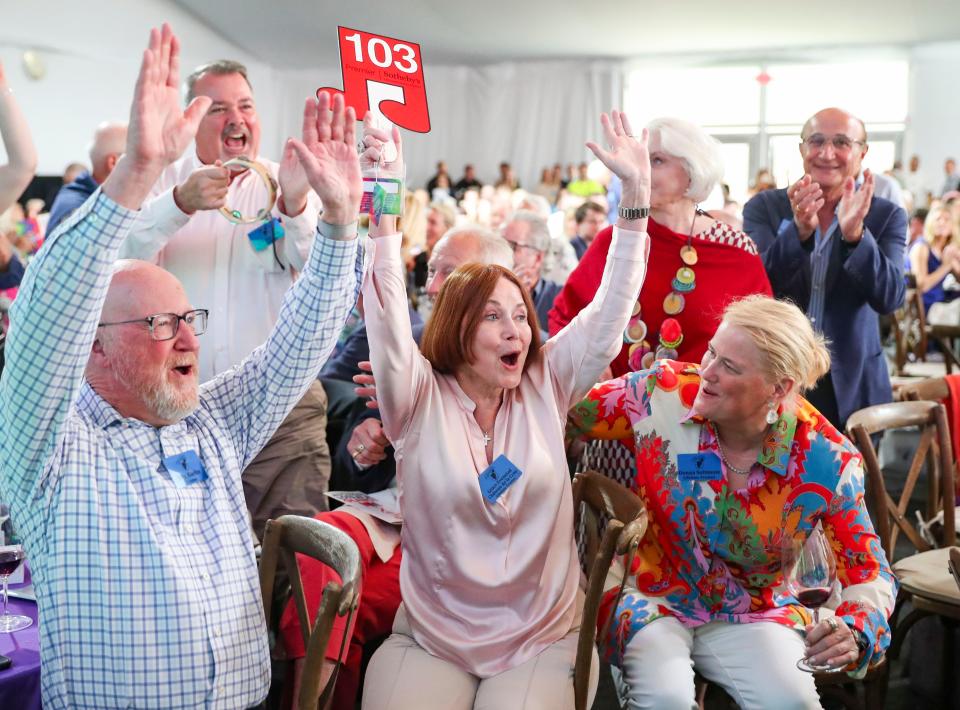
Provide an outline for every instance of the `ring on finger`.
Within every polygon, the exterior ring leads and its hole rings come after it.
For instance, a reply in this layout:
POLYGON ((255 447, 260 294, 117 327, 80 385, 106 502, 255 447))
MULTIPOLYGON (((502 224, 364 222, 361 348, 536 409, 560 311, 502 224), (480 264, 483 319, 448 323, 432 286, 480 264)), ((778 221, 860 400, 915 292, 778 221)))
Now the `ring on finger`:
POLYGON ((830 617, 826 620, 831 629, 831 633, 835 633, 839 628, 839 624, 838 620, 834 617, 830 617))

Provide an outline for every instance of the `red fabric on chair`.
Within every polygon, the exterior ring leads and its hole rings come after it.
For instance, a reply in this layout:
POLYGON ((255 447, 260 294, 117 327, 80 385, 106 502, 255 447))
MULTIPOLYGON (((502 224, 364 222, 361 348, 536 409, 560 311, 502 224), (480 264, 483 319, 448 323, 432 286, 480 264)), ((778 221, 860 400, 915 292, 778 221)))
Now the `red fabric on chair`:
MULTIPOLYGON (((361 521, 346 511, 321 512, 315 518, 342 530, 356 542, 360 554, 362 569, 362 581, 360 601, 347 637, 348 645, 336 685, 331 710, 351 710, 355 705, 359 686, 363 647, 365 643, 389 635, 400 602, 399 569, 402 555, 399 544, 390 560, 384 563, 377 555, 369 535, 361 521)), ((301 555, 297 555, 311 624, 315 621, 323 589, 329 581, 340 582, 340 577, 335 571, 318 561, 301 555)), ((285 609, 280 622, 280 633, 289 658, 303 658, 305 652, 295 605, 291 599, 285 609)), ((325 657, 333 661, 337 661, 347 621, 345 617, 336 617, 325 657)))
MULTIPOLYGON (((946 409, 950 431, 953 450, 954 460, 960 455, 960 423, 960 374, 949 374, 944 378, 950 393, 943 403, 946 409)), ((955 494, 955 503, 960 503, 960 479, 955 476, 956 489, 955 494)))

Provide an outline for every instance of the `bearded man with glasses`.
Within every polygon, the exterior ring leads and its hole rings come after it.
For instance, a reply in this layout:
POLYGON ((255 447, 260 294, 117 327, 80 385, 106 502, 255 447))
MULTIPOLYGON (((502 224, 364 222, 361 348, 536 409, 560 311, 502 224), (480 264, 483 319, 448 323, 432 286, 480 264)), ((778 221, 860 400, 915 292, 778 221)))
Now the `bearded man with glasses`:
POLYGON ((167 25, 152 31, 134 92, 126 149, 106 182, 49 237, 29 267, 11 312, 6 365, 0 384, 0 496, 8 501, 30 561, 40 614, 41 691, 43 708, 215 708, 227 710, 257 706, 268 695, 270 656, 251 530, 240 476, 318 375, 356 298, 364 263, 356 225, 362 193, 354 114, 340 97, 309 102, 303 140, 288 144, 326 207, 301 274, 284 296, 276 325, 266 339, 241 364, 200 385, 198 372, 199 338, 207 324, 206 311, 195 309, 178 278, 152 263, 115 259, 154 183, 192 140, 212 100, 199 95, 183 110, 178 99, 179 44, 167 25))
POLYGON ((891 385, 879 335, 878 315, 894 312, 904 301, 903 255, 906 239, 906 215, 901 207, 874 195, 875 177, 865 169, 861 181, 857 181, 868 146, 865 126, 860 119, 835 107, 816 112, 802 127, 799 147, 806 173, 789 188, 760 192, 744 206, 744 230, 753 238, 761 254, 775 297, 790 299, 806 312, 815 330, 828 338, 832 368, 805 397, 842 432, 849 414, 865 406, 892 401, 891 385))

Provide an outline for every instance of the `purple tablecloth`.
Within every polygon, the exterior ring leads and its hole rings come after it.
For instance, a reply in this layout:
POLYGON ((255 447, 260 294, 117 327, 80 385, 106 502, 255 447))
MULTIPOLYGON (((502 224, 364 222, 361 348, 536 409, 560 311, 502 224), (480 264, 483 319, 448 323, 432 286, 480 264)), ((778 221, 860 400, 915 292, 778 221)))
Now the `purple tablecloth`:
POLYGON ((25 615, 33 619, 34 624, 18 632, 10 633, 0 632, 0 654, 11 658, 12 666, 6 670, 0 670, 0 708, 14 708, 18 710, 41 710, 39 636, 37 620, 38 616, 36 603, 10 597, 9 613, 25 615))

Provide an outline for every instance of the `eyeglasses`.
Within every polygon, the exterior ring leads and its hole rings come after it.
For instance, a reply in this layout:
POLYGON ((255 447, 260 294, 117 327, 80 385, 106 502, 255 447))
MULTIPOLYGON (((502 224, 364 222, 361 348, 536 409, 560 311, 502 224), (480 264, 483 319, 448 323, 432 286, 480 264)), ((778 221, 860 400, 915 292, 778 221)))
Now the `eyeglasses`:
POLYGON ((851 139, 847 136, 842 134, 838 134, 828 138, 826 136, 816 133, 802 140, 802 144, 806 145, 809 149, 818 151, 823 149, 828 142, 832 144, 833 148, 838 152, 843 152, 851 150, 854 144, 865 145, 865 141, 851 139))
POLYGON ((209 310, 205 309, 195 309, 180 315, 173 313, 164 313, 152 315, 145 318, 106 323, 99 323, 97 327, 102 327, 134 323, 147 323, 151 336, 155 341, 163 341, 172 339, 177 335, 181 321, 186 322, 196 336, 204 333, 206 329, 209 310))
POLYGON ((540 253, 540 250, 535 247, 531 245, 527 245, 504 239, 510 246, 515 255, 518 250, 524 249, 528 249, 535 252, 540 253))

